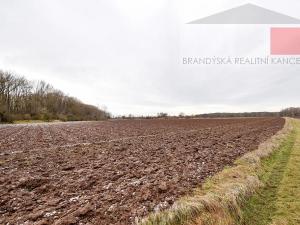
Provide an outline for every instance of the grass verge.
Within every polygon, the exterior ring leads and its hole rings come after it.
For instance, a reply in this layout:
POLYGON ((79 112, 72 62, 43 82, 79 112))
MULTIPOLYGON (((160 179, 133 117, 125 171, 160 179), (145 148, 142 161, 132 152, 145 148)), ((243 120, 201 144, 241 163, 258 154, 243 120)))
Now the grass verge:
POLYGON ((262 162, 262 170, 260 178, 264 184, 264 188, 261 189, 247 201, 243 210, 243 220, 241 224, 262 225, 274 224, 283 225, 293 225, 300 224, 300 143, 300 121, 293 121, 294 130, 284 142, 281 147, 280 151, 276 151, 271 157, 262 162))
POLYGON ((238 221, 242 221, 243 213, 241 205, 260 188, 263 184, 259 177, 259 173, 263 170, 261 160, 272 154, 275 150, 280 148, 285 140, 291 135, 292 127, 291 119, 287 119, 284 128, 267 141, 261 144, 257 150, 247 154, 235 162, 233 167, 225 169, 221 172, 205 182, 201 188, 195 190, 193 194, 180 199, 168 210, 153 214, 144 219, 135 221, 139 225, 191 225, 233 225, 238 221))

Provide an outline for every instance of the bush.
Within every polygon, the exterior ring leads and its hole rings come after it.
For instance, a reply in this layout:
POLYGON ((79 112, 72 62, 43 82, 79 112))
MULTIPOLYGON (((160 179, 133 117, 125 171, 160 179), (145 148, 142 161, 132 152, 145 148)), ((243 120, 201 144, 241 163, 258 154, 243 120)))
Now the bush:
POLYGON ((32 119, 30 114, 24 114, 23 119, 26 120, 31 120, 32 119))
POLYGON ((8 123, 12 123, 13 122, 13 118, 10 114, 6 113, 2 113, 4 112, 0 113, 0 122, 8 123))
POLYGON ((65 122, 69 119, 68 118, 66 115, 60 114, 59 114, 57 118, 58 118, 58 120, 65 122))

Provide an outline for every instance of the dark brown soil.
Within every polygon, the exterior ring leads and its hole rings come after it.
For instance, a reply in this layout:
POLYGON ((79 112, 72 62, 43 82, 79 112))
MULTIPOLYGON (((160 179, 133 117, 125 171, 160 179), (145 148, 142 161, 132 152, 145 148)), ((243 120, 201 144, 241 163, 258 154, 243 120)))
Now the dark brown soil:
POLYGON ((231 165, 236 158, 249 151, 256 149, 260 142, 264 141, 281 129, 285 119, 275 118, 252 119, 192 119, 146 120, 135 120, 96 122, 86 122, 32 125, 4 125, 0 127, 0 224, 98 224, 105 225, 109 224, 128 225, 151 212, 170 207, 179 197, 189 193, 206 178, 221 170, 227 165, 231 165))

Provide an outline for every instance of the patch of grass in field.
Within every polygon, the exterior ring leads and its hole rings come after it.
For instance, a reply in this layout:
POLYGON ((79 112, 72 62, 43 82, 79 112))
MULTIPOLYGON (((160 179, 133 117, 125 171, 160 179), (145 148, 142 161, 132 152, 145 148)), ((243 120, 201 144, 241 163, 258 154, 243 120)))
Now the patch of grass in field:
POLYGON ((25 124, 38 123, 53 122, 61 122, 58 120, 45 121, 43 120, 19 120, 12 122, 15 124, 25 124))
POLYGON ((42 123, 46 121, 40 120, 19 120, 12 122, 15 124, 21 124, 36 123, 42 123))
POLYGON ((300 224, 300 121, 294 121, 294 125, 295 129, 293 131, 276 152, 270 157, 262 161, 262 171, 259 177, 265 186, 261 189, 253 196, 246 203, 243 210, 243 220, 241 224, 246 225, 257 225, 278 224, 282 225, 284 224, 293 225, 300 224))

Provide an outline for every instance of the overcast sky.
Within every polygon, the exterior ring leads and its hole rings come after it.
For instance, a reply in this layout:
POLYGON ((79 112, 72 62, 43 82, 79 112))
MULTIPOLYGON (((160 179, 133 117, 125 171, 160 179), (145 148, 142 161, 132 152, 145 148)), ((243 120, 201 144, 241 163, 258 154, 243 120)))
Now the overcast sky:
MULTIPOLYGON (((237 57, 255 56, 264 57, 270 53, 269 41, 270 25, 192 25, 186 23, 250 2, 239 0, 217 0, 211 1, 189 0, 67 0, 0 0, 0 69, 12 71, 33 80, 44 80, 58 89, 87 103, 105 107, 115 115, 125 114, 148 115, 163 111, 172 114, 183 112, 189 114, 211 112, 279 110, 288 106, 300 106, 300 73, 300 65, 245 65, 241 66, 235 65, 182 65, 182 57, 238 56, 237 57)), ((300 0, 271 0, 253 1, 251 3, 295 17, 300 18, 300 0)))

